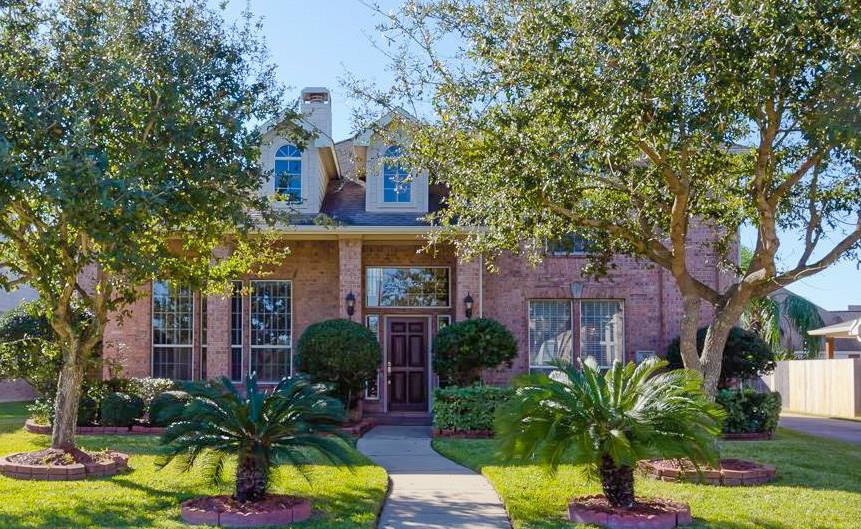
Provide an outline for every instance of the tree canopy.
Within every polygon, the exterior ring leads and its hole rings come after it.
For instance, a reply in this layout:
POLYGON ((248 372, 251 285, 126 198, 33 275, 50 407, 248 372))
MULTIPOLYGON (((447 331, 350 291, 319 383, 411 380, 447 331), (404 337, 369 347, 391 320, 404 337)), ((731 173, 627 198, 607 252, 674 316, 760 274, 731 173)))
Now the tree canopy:
POLYGON ((203 0, 61 0, 55 3, 24 0, 0 7, 0 287, 9 289, 26 282, 39 293, 62 351, 64 367, 60 377, 53 445, 71 445, 83 362, 101 340, 108 315, 139 296, 139 284, 158 276, 200 284, 233 276, 275 251, 250 235, 259 225, 257 219, 272 220, 271 209, 259 190, 266 177, 257 165, 260 137, 253 125, 280 115, 288 124, 295 111, 281 113, 282 95, 254 21, 248 17, 231 26, 203 0), (76 325, 72 316, 76 304, 94 314, 86 325, 76 325))
POLYGON ((407 162, 427 170, 452 191, 436 220, 447 228, 438 237, 451 240, 462 254, 494 256, 510 250, 540 260, 545 242, 574 231, 592 241, 590 271, 599 275, 614 265, 614 255, 625 254, 648 260, 671 274, 683 296, 682 349, 685 365, 704 374, 707 392, 714 394, 725 339, 749 300, 817 272, 842 258, 858 258, 861 223, 859 157, 861 150, 861 14, 841 0, 739 2, 726 0, 669 1, 435 0, 410 2, 398 12, 382 13, 381 28, 396 80, 387 92, 353 81, 353 90, 380 104, 432 110, 428 119, 415 122, 407 162), (738 280, 724 291, 701 279, 691 257, 699 253, 738 280), (696 357, 695 340, 702 301, 716 307, 702 359, 696 357), (757 238, 749 265, 739 266, 735 236, 743 225, 755 227, 757 238), (790 263, 777 252, 787 238, 799 238, 802 250, 790 263), (703 227, 714 235, 703 242, 703 227))

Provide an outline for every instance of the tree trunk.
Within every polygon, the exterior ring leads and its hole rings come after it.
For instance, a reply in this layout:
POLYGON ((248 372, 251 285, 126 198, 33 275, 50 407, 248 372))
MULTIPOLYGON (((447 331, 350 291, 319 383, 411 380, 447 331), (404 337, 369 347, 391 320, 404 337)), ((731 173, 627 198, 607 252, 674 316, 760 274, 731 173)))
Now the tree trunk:
POLYGON ((617 507, 624 507, 628 508, 633 506, 635 502, 634 489, 634 477, 632 467, 624 466, 617 466, 609 455, 603 455, 602 462, 599 471, 600 472, 603 491, 610 504, 617 507))
POLYGON ((734 306, 717 308, 714 320, 709 327, 705 337, 701 359, 704 380, 703 385, 703 391, 711 401, 715 399, 722 368, 723 353, 729 335, 733 327, 742 313, 744 304, 740 304, 740 309, 734 306))
POLYGON ((697 333, 699 328, 701 300, 697 295, 693 294, 683 295, 683 312, 681 320, 680 337, 680 353, 685 368, 696 372, 704 376, 704 368, 700 359, 697 346, 697 333))
POLYGON ((79 402, 81 394, 84 374, 84 364, 76 351, 63 354, 64 362, 60 372, 54 406, 54 413, 51 446, 58 449, 69 449, 75 447, 75 433, 79 402))
POLYGON ((264 499, 266 492, 268 477, 268 465, 266 459, 262 456, 251 451, 243 451, 239 456, 236 473, 235 499, 240 502, 257 501, 264 499))

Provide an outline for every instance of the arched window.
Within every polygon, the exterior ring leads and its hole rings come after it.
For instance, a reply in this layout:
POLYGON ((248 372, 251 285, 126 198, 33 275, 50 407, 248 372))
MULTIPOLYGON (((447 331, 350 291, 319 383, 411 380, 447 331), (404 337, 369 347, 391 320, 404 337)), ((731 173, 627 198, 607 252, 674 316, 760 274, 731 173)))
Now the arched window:
POLYGON ((402 153, 401 147, 397 146, 389 146, 384 153, 383 176, 383 201, 386 203, 409 203, 411 200, 411 186, 410 175, 408 171, 402 164, 400 160, 402 153))
POLYGON ((288 144, 279 148, 275 155, 274 169, 275 181, 275 192, 285 196, 291 201, 300 201, 301 197, 302 151, 294 145, 288 144))

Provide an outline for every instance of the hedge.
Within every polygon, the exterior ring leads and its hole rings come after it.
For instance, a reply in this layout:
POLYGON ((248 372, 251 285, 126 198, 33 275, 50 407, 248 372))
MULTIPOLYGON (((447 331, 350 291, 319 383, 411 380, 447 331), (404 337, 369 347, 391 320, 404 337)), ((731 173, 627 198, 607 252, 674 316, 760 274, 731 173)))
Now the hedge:
POLYGON ((513 396, 514 392, 513 388, 482 385, 476 385, 467 387, 450 387, 437 389, 434 393, 433 412, 433 427, 441 430, 468 431, 493 431, 494 416, 497 406, 513 396))
POLYGON ((727 417, 724 423, 724 433, 773 433, 777 426, 782 404, 780 393, 774 392, 759 393, 749 389, 739 390, 724 389, 718 392, 716 402, 724 407, 727 412, 727 417))
POLYGON ((100 410, 101 422, 103 426, 130 426, 134 424, 135 420, 144 416, 144 403, 141 397, 124 393, 116 392, 106 395, 102 401, 100 410))

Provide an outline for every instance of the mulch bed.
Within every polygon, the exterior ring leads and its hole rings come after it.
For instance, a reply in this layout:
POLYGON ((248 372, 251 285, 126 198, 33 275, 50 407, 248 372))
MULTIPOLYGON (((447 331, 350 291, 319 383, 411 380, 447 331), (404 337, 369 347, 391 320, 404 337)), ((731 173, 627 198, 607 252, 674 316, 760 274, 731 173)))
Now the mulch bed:
POLYGON ((76 448, 65 450, 49 448, 33 452, 27 452, 8 455, 0 459, 0 474, 15 479, 60 481, 79 480, 89 477, 111 476, 128 470, 128 455, 116 451, 88 452, 76 448))
POLYGON ((758 485, 770 482, 776 478, 776 469, 772 466, 748 460, 727 458, 721 459, 719 468, 706 467, 700 467, 699 472, 690 461, 669 459, 646 461, 640 462, 639 468, 652 478, 670 482, 691 482, 725 486, 758 485))
POLYGON ((632 529, 636 528, 669 529, 682 525, 687 525, 692 523, 691 513, 688 505, 661 498, 637 498, 635 505, 629 508, 613 507, 603 495, 597 495, 575 498, 571 500, 568 507, 569 520, 583 524, 592 524, 614 529, 632 529))
POLYGON ((494 437, 494 432, 491 430, 457 430, 433 428, 433 436, 436 437, 463 438, 490 438, 494 437))
POLYGON ((377 424, 375 420, 370 418, 364 418, 357 422, 348 424, 342 427, 341 429, 344 433, 358 437, 362 437, 365 433, 375 427, 377 424))
POLYGON ((272 525, 284 525, 304 521, 311 516, 311 505, 308 500, 293 496, 272 494, 266 496, 263 500, 256 502, 239 502, 228 495, 208 496, 191 499, 182 503, 181 516, 185 522, 194 525, 215 525, 225 527, 250 527, 272 525))

